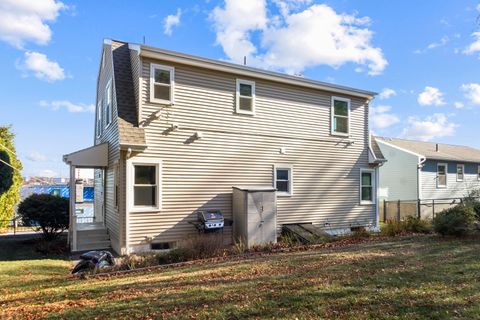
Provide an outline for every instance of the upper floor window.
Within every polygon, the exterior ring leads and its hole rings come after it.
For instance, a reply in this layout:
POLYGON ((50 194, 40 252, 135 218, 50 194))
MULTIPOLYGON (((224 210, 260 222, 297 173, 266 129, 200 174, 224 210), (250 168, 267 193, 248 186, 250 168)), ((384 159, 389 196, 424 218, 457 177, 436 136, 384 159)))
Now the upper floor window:
POLYGON ((464 181, 464 169, 465 169, 463 164, 457 164, 457 181, 459 182, 464 181))
POLYGON ((112 88, 111 81, 109 81, 106 88, 105 93, 105 124, 107 128, 110 124, 112 120, 112 88))
POLYGON ((274 185, 277 190, 277 196, 291 196, 293 193, 293 167, 290 165, 274 165, 274 185))
POLYGON ((350 100, 348 99, 336 97, 332 97, 331 116, 331 131, 332 135, 337 135, 348 136, 350 132, 350 118, 349 120, 350 114, 350 100))
POLYGON ((242 114, 255 115, 255 82, 245 80, 237 79, 236 86, 236 112, 242 114))
POLYGON ((103 113, 102 106, 102 100, 100 100, 97 105, 97 137, 100 137, 102 133, 102 113, 103 113))
POLYGON ((375 189, 375 174, 373 170, 365 169, 361 169, 361 183, 360 196, 361 204, 374 204, 375 202, 375 198, 376 194, 375 189))
POLYGON ((174 68, 172 67, 155 64, 152 63, 150 73, 150 101, 152 102, 168 104, 173 104, 174 100, 173 89, 174 91, 174 68))
POLYGON ((447 164, 438 164, 437 167, 437 188, 446 188, 447 186, 447 174, 448 168, 447 164))

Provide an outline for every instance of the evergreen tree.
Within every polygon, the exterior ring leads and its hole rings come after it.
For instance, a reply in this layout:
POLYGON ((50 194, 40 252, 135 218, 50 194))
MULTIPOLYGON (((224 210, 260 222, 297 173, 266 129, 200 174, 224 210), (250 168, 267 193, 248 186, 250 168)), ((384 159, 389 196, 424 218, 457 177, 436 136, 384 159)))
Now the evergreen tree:
POLYGON ((15 207, 20 202, 20 190, 22 183, 22 178, 20 170, 22 170, 22 164, 17 158, 13 140, 14 136, 10 126, 0 126, 0 228, 6 227, 9 220, 13 219, 15 207))

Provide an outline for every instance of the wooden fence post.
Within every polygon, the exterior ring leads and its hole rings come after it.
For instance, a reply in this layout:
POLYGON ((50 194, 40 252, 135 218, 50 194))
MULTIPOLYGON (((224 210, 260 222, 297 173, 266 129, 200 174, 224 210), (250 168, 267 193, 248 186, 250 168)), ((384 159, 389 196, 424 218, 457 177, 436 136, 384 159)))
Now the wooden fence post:
POLYGON ((383 222, 386 223, 387 221, 387 202, 385 198, 383 201, 383 219, 384 217, 383 222))
POLYGON ((402 201, 398 200, 397 205, 397 220, 400 221, 401 219, 401 202, 402 201))
POLYGON ((419 198, 417 204, 418 215, 418 219, 421 219, 421 201, 419 198))
POLYGON ((433 199, 432 202, 432 209, 433 211, 432 218, 435 218, 435 199, 433 199))

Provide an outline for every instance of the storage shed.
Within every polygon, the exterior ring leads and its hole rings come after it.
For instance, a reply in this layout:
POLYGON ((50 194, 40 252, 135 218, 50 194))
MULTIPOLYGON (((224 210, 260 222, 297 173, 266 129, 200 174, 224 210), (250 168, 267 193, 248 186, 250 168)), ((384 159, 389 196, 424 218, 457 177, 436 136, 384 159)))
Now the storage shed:
POLYGON ((233 232, 234 242, 242 241, 249 248, 255 245, 260 245, 270 243, 276 243, 277 237, 277 208, 276 189, 270 186, 266 187, 262 186, 254 186, 250 187, 233 187, 233 232))

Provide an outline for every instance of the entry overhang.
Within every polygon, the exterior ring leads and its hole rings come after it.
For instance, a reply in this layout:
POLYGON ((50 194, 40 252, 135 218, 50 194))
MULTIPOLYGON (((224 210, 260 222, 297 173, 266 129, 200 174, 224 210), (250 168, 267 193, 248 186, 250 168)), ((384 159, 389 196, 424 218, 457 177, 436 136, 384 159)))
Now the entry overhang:
POLYGON ((101 168, 108 167, 108 143, 105 143, 97 145, 91 147, 74 152, 63 156, 63 160, 66 164, 80 168, 101 168))

